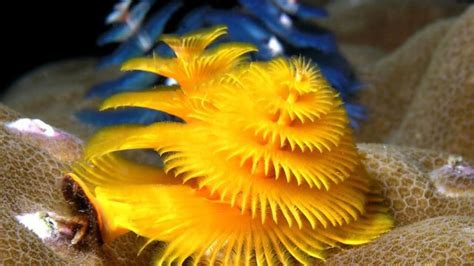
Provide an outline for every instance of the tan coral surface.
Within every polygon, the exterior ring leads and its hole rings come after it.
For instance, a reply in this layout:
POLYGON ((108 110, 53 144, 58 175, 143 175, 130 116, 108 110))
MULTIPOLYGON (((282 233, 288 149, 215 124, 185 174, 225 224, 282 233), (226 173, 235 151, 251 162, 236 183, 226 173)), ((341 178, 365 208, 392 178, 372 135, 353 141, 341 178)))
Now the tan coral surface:
POLYGON ((474 158, 474 22, 474 7, 470 7, 456 20, 440 21, 425 28, 392 54, 382 59, 373 65, 360 70, 361 78, 368 88, 360 96, 363 103, 368 107, 370 114, 370 119, 363 128, 359 137, 359 141, 372 142, 380 142, 438 150, 456 153, 471 159, 474 158))
POLYGON ((360 141, 369 142, 386 142, 391 132, 395 131, 403 119, 415 94, 415 89, 421 81, 424 73, 428 67, 433 52, 437 46, 439 41, 445 34, 453 23, 449 20, 442 20, 426 27, 413 37, 397 50, 374 63, 358 69, 358 76, 364 82, 365 88, 360 94, 360 101, 362 105, 367 106, 369 118, 368 122, 362 127, 358 137, 360 141), (380 102, 384 105, 379 106, 380 102))
POLYGON ((423 79, 419 85, 399 129, 391 136, 390 143, 447 151, 474 158, 474 36, 474 7, 472 7, 456 21, 455 21, 434 52, 428 68, 424 75, 423 79))
MULTIPOLYGON (((474 217, 474 192, 467 190, 474 188, 474 183, 467 183, 462 179, 453 179, 452 187, 469 185, 465 193, 456 197, 447 194, 445 190, 440 189, 430 176, 435 170, 445 166, 449 167, 449 161, 452 155, 433 151, 411 148, 377 144, 361 144, 357 146, 364 159, 364 163, 369 174, 376 182, 382 190, 390 208, 392 210, 397 225, 406 225, 432 217, 447 215, 465 215, 474 217)), ((469 162, 460 162, 468 167, 474 165, 469 162)), ((468 173, 464 177, 469 178, 468 173)), ((473 172, 474 168, 470 168, 473 172)))
MULTIPOLYGON (((4 185, 1 191, 2 205, 6 209, 2 213, 0 239, 0 249, 3 264, 8 265, 14 261, 25 264, 36 263, 109 264, 129 264, 132 260, 134 264, 145 263, 150 260, 151 247, 138 257, 136 255, 143 242, 130 234, 113 242, 113 245, 99 248, 92 243, 92 249, 83 251, 67 247, 62 244, 45 244, 34 234, 17 221, 16 215, 43 210, 50 211, 66 216, 71 215, 71 211, 62 197, 59 183, 62 177, 61 171, 67 167, 65 157, 56 157, 30 139, 36 137, 24 133, 20 134, 5 129, 5 122, 20 116, 4 107, 0 107, 1 112, 11 114, 11 118, 3 116, 0 129, 0 148, 3 152, 1 159, 3 163, 0 167, 0 180, 4 185)), ((410 225, 417 221, 430 221, 429 218, 448 215, 471 215, 470 221, 467 217, 444 217, 451 222, 443 226, 454 225, 453 230, 464 230, 460 225, 466 225, 465 230, 474 230, 472 223, 473 212, 472 205, 472 193, 459 198, 450 198, 438 191, 427 174, 433 170, 450 163, 450 155, 410 148, 387 147, 383 144, 359 145, 367 170, 380 186, 387 198, 399 225, 405 225, 373 243, 349 251, 361 250, 361 254, 369 254, 376 244, 379 254, 393 253, 393 261, 404 255, 386 244, 388 239, 399 238, 405 240, 399 244, 406 247, 408 253, 410 245, 415 249, 417 244, 410 239, 420 239, 421 236, 413 235, 410 225)), ((432 246, 425 246, 426 252, 434 252, 438 245, 450 247, 454 234, 446 237, 437 235, 442 242, 432 246)), ((68 141, 75 144, 61 146, 72 154, 79 154, 77 142, 72 136, 68 141)), ((467 258, 468 254, 461 253, 468 248, 462 241, 460 245, 451 248, 467 258)), ((424 255, 415 260, 423 262, 433 262, 441 258, 424 255)), ((434 234, 440 229, 434 226, 423 228, 427 233, 434 234)), ((374 258, 373 263, 377 263, 383 256, 374 258)), ((414 233, 418 232, 418 224, 414 224, 414 233)), ((341 254, 341 260, 349 257, 341 254)), ((445 257, 450 260, 455 257, 445 257)), ((423 241, 430 242, 428 238, 423 241)))
POLYGON ((108 246, 102 249, 96 248, 83 251, 78 250, 58 241, 52 241, 48 244, 43 243, 34 233, 18 222, 17 216, 42 211, 53 212, 62 216, 72 216, 71 210, 62 195, 61 184, 63 173, 67 168, 69 163, 80 155, 81 141, 68 134, 59 141, 55 138, 46 139, 40 135, 17 132, 4 126, 19 118, 19 114, 0 104, 0 184, 0 194, 2 210, 0 220, 0 265, 52 265, 56 264, 85 265, 101 264, 118 265, 141 264, 146 265, 150 260, 150 253, 149 248, 141 258, 135 258, 143 240, 131 235, 124 236, 122 240, 114 242, 112 246, 108 246))
MULTIPOLYGON (((359 133, 359 141, 382 144, 359 144, 366 168, 381 190, 396 220, 397 228, 372 243, 349 249, 343 247, 332 250, 326 264, 331 265, 379 265, 383 264, 474 265, 474 111, 474 6, 464 10, 464 5, 449 1, 339 0, 330 2, 328 7, 332 15, 324 24, 335 31, 336 36, 343 42, 342 49, 366 86, 359 99, 369 110, 370 117, 359 133)), ((115 70, 96 71, 93 60, 75 60, 46 66, 23 78, 12 87, 2 100, 20 114, 0 104, 0 190, 2 209, 0 220, 0 265, 57 264, 114 265, 149 264, 154 247, 148 248, 137 258, 137 251, 143 244, 142 240, 130 234, 114 242, 111 246, 99 247, 90 238, 90 248, 79 250, 62 242, 44 242, 18 221, 17 216, 28 212, 51 211, 64 216, 74 215, 62 196, 60 185, 63 171, 80 153, 81 142, 71 135, 61 131, 63 138, 52 140, 44 136, 18 132, 4 126, 22 117, 37 118, 84 139, 93 131, 74 119, 73 113, 81 108, 94 105, 96 101, 83 101, 81 96, 93 83, 116 76, 115 70)))
POLYGON ((376 241, 363 246, 341 251, 326 261, 326 265, 474 265, 474 259, 473 243, 474 237, 474 217, 470 216, 445 216, 426 219, 409 225, 396 228, 376 241))
POLYGON ((438 19, 457 15, 462 10, 464 6, 450 0, 341 0, 329 1, 327 8, 330 15, 327 19, 323 19, 319 23, 328 28, 334 33, 340 42, 362 45, 367 45, 387 51, 390 51, 396 48, 405 41, 420 28, 438 19))

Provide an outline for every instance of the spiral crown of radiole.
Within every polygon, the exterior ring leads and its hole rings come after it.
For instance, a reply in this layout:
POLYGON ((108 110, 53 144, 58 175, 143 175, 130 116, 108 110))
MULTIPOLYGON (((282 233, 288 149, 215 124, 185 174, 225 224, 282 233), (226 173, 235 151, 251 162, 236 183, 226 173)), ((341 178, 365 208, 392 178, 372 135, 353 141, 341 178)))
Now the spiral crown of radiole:
POLYGON ((132 59, 122 66, 123 70, 147 71, 176 81, 177 85, 156 87, 148 90, 118 94, 104 100, 101 110, 128 107, 138 107, 158 110, 179 117, 184 122, 159 122, 149 125, 124 125, 102 129, 91 138, 86 147, 83 160, 76 164, 70 176, 79 183, 96 210, 103 239, 107 242, 126 232, 131 231, 152 241, 163 241, 167 245, 158 251, 156 264, 182 263, 190 258, 193 263, 220 263, 226 265, 266 264, 273 265, 300 263, 310 264, 316 259, 324 259, 326 249, 340 245, 357 245, 371 241, 392 227, 393 221, 381 203, 382 199, 374 192, 361 164, 341 99, 311 62, 302 57, 290 58, 277 58, 267 62, 251 62, 246 55, 257 50, 247 43, 212 43, 227 32, 225 27, 215 27, 180 36, 166 35, 160 39, 176 52, 174 57, 163 58, 156 56, 132 59), (136 149, 154 149, 165 163, 163 168, 139 164, 122 158, 117 152, 136 149))

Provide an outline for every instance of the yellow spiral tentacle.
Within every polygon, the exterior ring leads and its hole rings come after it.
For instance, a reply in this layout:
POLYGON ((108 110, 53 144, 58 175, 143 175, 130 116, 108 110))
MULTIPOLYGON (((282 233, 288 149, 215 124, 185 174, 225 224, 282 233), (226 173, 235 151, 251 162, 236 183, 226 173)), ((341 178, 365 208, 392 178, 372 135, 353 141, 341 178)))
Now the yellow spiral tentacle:
POLYGON ((161 39, 174 50, 176 56, 169 58, 150 57, 130 60, 124 64, 123 69, 148 71, 177 81, 177 85, 115 95, 104 101, 101 110, 131 106, 159 110, 179 117, 185 123, 161 122, 146 126, 128 125, 106 128, 95 134, 86 146, 84 160, 77 163, 71 176, 82 187, 96 209, 103 237, 108 242, 124 232, 131 231, 150 240, 164 241, 166 245, 157 255, 156 265, 182 263, 190 257, 195 265, 202 263, 230 265, 288 265, 296 263, 310 264, 316 259, 325 259, 325 249, 340 245, 356 245, 369 242, 392 227, 393 221, 372 189, 371 183, 361 163, 342 101, 314 65, 303 58, 279 58, 266 62, 250 62, 244 55, 255 50, 250 44, 226 43, 208 48, 211 43, 226 32, 225 27, 217 27, 181 36, 173 35, 165 36, 161 39), (152 149, 160 155, 164 164, 163 168, 142 165, 122 159, 116 152, 135 149, 152 149))

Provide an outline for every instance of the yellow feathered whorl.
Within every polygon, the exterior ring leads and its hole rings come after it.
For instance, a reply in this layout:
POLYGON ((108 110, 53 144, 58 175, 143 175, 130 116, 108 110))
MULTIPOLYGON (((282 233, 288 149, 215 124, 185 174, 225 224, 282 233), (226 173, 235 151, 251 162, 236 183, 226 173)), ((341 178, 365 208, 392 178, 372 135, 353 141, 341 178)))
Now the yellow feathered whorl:
POLYGON ((159 240, 168 244, 158 254, 157 264, 181 263, 190 256, 194 263, 221 263, 225 265, 310 263, 316 258, 324 259, 324 249, 341 244, 355 245, 368 242, 391 228, 392 220, 380 203, 381 199, 370 192, 370 185, 360 161, 341 99, 325 80, 317 68, 303 58, 280 58, 267 62, 249 62, 244 55, 255 50, 252 45, 240 43, 226 43, 207 48, 215 39, 226 33, 225 27, 217 27, 182 36, 167 35, 161 39, 175 51, 176 56, 171 58, 154 57, 133 59, 123 65, 123 70, 143 70, 176 80, 178 85, 119 94, 106 100, 100 109, 134 106, 159 110, 181 118, 185 123, 161 122, 146 126, 117 126, 101 130, 91 139, 86 148, 84 161, 77 163, 71 176, 81 185, 96 209, 104 239, 110 241, 120 234, 131 231, 152 241, 159 240), (141 165, 123 159, 114 152, 132 149, 153 149, 160 154, 164 162, 164 169, 141 165))

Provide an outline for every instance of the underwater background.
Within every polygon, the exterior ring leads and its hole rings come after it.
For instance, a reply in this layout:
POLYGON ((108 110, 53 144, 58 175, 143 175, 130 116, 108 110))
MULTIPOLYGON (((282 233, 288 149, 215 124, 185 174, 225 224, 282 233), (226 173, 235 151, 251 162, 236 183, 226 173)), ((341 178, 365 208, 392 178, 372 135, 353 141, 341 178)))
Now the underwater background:
POLYGON ((3 10, 16 15, 10 16, 2 16, 0 20, 4 34, 8 40, 3 41, 4 52, 2 57, 9 67, 4 69, 6 75, 2 75, 0 90, 2 92, 21 75, 40 65, 50 62, 74 57, 93 56, 101 56, 110 52, 112 48, 101 48, 95 44, 98 36, 108 28, 104 23, 104 19, 115 3, 113 0, 104 0, 95 2, 87 1, 76 2, 73 6, 64 1, 57 2, 49 1, 31 1, 26 7, 24 3, 16 1, 5 2, 3 10), (22 58, 21 63, 18 57, 22 58))
MULTIPOLYGON (((337 247, 328 252, 327 264, 391 264, 436 263, 457 265, 474 263, 472 244, 474 237, 474 169, 474 115, 473 111, 474 93, 474 8, 464 1, 399 1, 341 0, 337 1, 316 1, 319 7, 324 7, 330 16, 317 20, 316 25, 326 28, 334 34, 341 53, 347 60, 362 88, 352 100, 364 108, 364 117, 355 131, 357 146, 368 174, 376 183, 395 222, 395 229, 369 244, 350 249, 337 247)), ((63 198, 60 187, 64 172, 80 155, 83 144, 101 125, 77 115, 86 110, 95 110, 102 100, 98 97, 84 97, 93 87, 122 77, 117 68, 97 68, 98 58, 112 54, 116 46, 97 47, 97 38, 109 29, 103 21, 116 1, 101 1, 97 6, 84 3, 75 6, 35 3, 26 11, 14 4, 8 9, 24 15, 14 19, 24 21, 25 25, 9 20, 1 23, 19 26, 7 28, 6 71, 2 79, 2 94, 0 109, 1 136, 0 176, 4 185, 1 190, 2 206, 6 207, 1 218, 2 226, 0 252, 6 266, 16 258, 23 263, 39 262, 65 264, 71 257, 75 263, 96 264, 129 264, 130 260, 138 264, 147 264, 153 257, 156 244, 149 247, 136 259, 136 254, 145 241, 126 235, 108 245, 88 249, 70 249, 62 242, 43 241, 19 221, 19 216, 40 211, 51 211, 67 217, 73 214, 63 198), (39 118, 44 122, 20 120, 27 123, 26 130, 17 122, 21 118, 39 118), (44 260, 37 254, 49 254, 44 260), (44 63, 50 64, 33 70, 44 63)), ((98 121, 122 121, 123 114, 98 121)))

